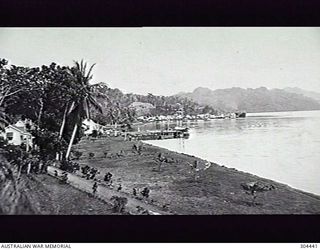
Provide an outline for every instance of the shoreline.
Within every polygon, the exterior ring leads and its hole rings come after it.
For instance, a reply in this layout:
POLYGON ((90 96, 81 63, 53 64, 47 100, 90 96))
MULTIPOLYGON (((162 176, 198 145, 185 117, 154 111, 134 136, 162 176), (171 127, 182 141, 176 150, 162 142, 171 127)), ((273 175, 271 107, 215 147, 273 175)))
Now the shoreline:
POLYGON ((159 146, 151 144, 146 141, 141 141, 142 143, 147 145, 150 146, 158 148, 161 150, 166 150, 179 154, 185 155, 201 161, 207 161, 211 163, 212 164, 220 166, 218 167, 226 168, 230 170, 234 170, 240 173, 242 173, 248 175, 249 175, 255 178, 259 178, 259 179, 278 184, 278 185, 282 185, 288 188, 293 190, 293 191, 302 193, 318 199, 320 199, 320 195, 310 192, 300 189, 293 187, 288 184, 280 182, 276 180, 269 179, 269 178, 257 175, 249 172, 243 171, 233 167, 228 167, 224 165, 219 164, 205 159, 203 159, 195 155, 187 154, 188 153, 183 153, 171 150, 164 147, 159 146))
POLYGON ((133 188, 141 188, 148 186, 151 191, 151 197, 159 207, 165 207, 175 214, 298 214, 320 214, 320 196, 300 190, 284 184, 232 168, 225 167, 212 162, 210 168, 198 172, 198 177, 194 178, 194 174, 190 172, 190 163, 199 160, 200 169, 204 167, 207 161, 197 157, 172 151, 140 141, 143 148, 142 155, 132 154, 132 147, 138 141, 125 141, 121 138, 107 138, 99 139, 93 142, 84 140, 74 148, 84 153, 79 160, 80 165, 88 165, 97 168, 101 173, 98 178, 102 178, 106 172, 110 172, 114 175, 115 183, 120 183, 123 187, 123 192, 130 193, 133 188), (251 196, 247 194, 241 185, 254 181, 274 186, 275 190, 257 193, 256 205, 251 205, 251 196), (170 159, 174 160, 170 163, 163 163, 159 172, 158 168, 159 164, 156 159, 159 153, 170 159), (122 150, 126 156, 118 157, 113 156, 122 150), (94 152, 96 157, 89 159, 88 157, 89 152, 94 152), (109 157, 103 157, 104 152, 108 152, 109 157))
POLYGON ((150 146, 158 148, 162 150, 167 150, 175 153, 184 155, 203 161, 207 161, 213 164, 217 165, 221 167, 224 167, 231 170, 235 170, 241 173, 250 175, 256 178, 264 179, 265 180, 269 182, 273 182, 278 184, 283 185, 291 189, 311 196, 316 198, 320 199, 320 194, 318 194, 310 192, 297 188, 293 187, 286 183, 284 183, 280 181, 275 180, 252 173, 241 170, 234 167, 228 167, 224 165, 216 163, 212 161, 198 157, 198 156, 180 152, 168 149, 167 148, 151 144, 146 141, 141 141, 142 143, 147 145, 150 146))

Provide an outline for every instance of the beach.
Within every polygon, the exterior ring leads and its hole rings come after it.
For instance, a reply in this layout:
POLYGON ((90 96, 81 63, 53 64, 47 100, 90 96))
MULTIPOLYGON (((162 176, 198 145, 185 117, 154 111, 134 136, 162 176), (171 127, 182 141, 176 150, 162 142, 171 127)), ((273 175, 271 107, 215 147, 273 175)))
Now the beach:
POLYGON ((96 177, 101 180, 107 172, 112 173, 113 189, 120 185, 123 187, 119 195, 124 194, 132 199, 141 198, 132 195, 133 188, 140 191, 147 186, 150 190, 150 197, 144 201, 167 213, 181 215, 209 215, 232 214, 320 214, 320 197, 316 195, 292 188, 290 186, 273 181, 248 173, 229 168, 189 155, 178 153, 137 141, 125 141, 121 136, 95 139, 83 139, 73 149, 82 152, 82 156, 76 161, 82 166, 87 165, 98 169, 101 173, 96 177), (267 191, 255 193, 255 200, 251 193, 244 189, 243 185, 255 182, 274 188, 267 191), (140 154, 133 149, 134 145, 142 147, 140 154), (159 154, 167 160, 162 162, 160 167, 159 154), (197 171, 191 167, 197 160, 197 171), (89 153, 94 153, 94 157, 89 157, 89 153))

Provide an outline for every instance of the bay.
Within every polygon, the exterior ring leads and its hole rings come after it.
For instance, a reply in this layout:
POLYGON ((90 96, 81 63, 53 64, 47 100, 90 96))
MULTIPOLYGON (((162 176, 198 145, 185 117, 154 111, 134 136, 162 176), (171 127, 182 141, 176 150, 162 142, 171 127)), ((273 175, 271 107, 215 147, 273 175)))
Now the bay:
MULTIPOLYGON (((189 121, 185 123, 177 122, 169 124, 170 128, 179 125, 190 127, 190 137, 186 139, 150 140, 145 142, 174 151, 196 156, 219 164, 280 182, 311 193, 320 194, 320 111, 295 111, 291 112, 249 113, 246 118, 238 119, 230 119, 203 121, 189 121)), ((139 126, 139 130, 160 129, 166 126, 166 122, 158 122, 160 123, 146 124, 139 126)))

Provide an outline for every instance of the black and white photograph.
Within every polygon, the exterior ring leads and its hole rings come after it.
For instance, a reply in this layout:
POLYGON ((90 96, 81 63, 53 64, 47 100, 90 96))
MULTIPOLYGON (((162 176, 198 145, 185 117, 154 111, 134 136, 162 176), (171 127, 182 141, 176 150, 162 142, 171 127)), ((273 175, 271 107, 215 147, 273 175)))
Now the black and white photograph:
POLYGON ((4 28, 0 29, 0 166, 0 214, 7 215, 273 215, 320 215, 320 28, 311 27, 173 27, 99 28, 4 28))

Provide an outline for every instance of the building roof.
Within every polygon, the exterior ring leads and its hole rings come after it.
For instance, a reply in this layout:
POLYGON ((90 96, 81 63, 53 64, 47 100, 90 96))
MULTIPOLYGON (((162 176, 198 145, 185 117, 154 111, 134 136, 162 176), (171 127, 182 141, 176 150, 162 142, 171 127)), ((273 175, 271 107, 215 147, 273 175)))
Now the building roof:
POLYGON ((22 127, 14 125, 10 125, 6 128, 10 127, 16 130, 21 133, 30 135, 32 134, 28 132, 25 127, 22 127))

